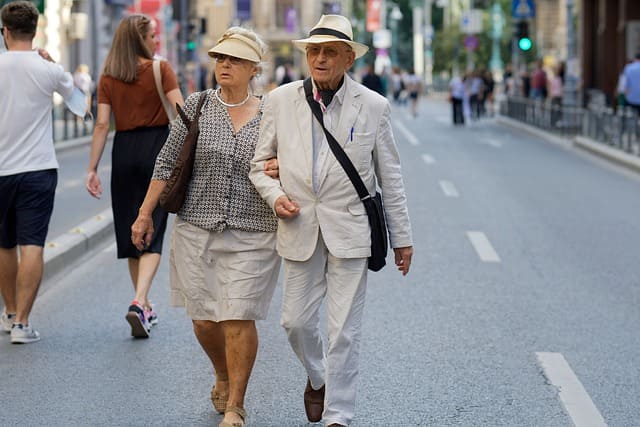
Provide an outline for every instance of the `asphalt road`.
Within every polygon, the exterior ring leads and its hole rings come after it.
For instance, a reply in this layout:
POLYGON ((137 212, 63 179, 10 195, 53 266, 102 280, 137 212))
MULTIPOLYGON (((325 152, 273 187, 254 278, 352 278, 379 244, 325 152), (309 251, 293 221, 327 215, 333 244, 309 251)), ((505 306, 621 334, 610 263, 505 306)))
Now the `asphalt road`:
MULTIPOLYGON (((390 266, 370 276, 365 319, 357 413, 353 426, 558 426, 587 425, 640 426, 640 310, 640 285, 637 272, 638 223, 640 178, 571 148, 551 144, 487 120, 461 128, 452 128, 446 102, 423 102, 417 120, 399 108, 394 110, 394 128, 401 153, 415 239, 415 256, 410 274, 404 278, 390 266)), ((192 334, 189 321, 181 309, 168 307, 168 268, 165 256, 151 293, 161 319, 148 341, 131 340, 124 316, 132 293, 125 262, 116 260, 112 241, 88 255, 75 267, 55 277, 37 301, 31 319, 44 338, 39 343, 22 346, 9 345, 8 337, 0 337, 0 424, 24 426, 216 426, 221 420, 207 399, 213 380, 210 366, 192 334)), ((287 343, 278 321, 281 294, 278 286, 267 321, 259 322, 260 348, 246 400, 250 426, 307 426, 302 403, 305 375, 287 343)))

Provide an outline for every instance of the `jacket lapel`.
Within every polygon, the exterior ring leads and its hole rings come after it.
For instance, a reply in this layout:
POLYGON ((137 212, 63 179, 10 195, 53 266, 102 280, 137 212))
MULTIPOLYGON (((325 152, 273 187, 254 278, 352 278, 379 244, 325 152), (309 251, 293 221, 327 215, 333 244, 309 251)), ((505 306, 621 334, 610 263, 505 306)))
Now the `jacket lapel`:
MULTIPOLYGON (((298 124, 299 142, 304 153, 305 169, 311 171, 313 170, 313 152, 312 129, 312 112, 306 100, 303 87, 301 85, 298 90, 299 95, 295 100, 295 113, 298 119, 294 121, 298 124)), ((308 186, 312 187, 311 182, 308 186)))
MULTIPOLYGON (((357 85, 349 76, 345 74, 345 92, 341 109, 339 122, 337 129, 332 132, 340 146, 344 148, 349 141, 351 136, 351 129, 355 124, 357 117, 360 112, 362 105, 360 101, 360 91, 357 85)), ((324 168, 323 166, 319 189, 323 185, 328 172, 338 162, 334 154, 330 151, 324 168)))

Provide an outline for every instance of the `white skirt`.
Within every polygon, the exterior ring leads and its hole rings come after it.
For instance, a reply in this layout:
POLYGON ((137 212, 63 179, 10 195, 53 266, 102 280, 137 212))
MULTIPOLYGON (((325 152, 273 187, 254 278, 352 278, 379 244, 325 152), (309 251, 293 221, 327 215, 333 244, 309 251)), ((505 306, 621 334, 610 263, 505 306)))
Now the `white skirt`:
POLYGON ((261 320, 266 318, 279 274, 281 259, 276 250, 276 232, 250 232, 231 229, 227 229, 221 233, 205 230, 176 217, 171 239, 170 254, 170 305, 185 307, 189 317, 194 320, 224 321, 229 320, 261 320))

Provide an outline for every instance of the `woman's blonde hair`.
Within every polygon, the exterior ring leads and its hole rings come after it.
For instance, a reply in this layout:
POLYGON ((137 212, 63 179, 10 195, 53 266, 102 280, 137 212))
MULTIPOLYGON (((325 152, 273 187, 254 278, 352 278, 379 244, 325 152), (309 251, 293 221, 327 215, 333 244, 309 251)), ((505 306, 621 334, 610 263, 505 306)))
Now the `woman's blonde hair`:
POLYGON ((153 59, 153 53, 145 42, 145 38, 151 30, 151 22, 149 18, 144 15, 136 14, 124 18, 117 27, 110 50, 105 61, 103 73, 126 83, 131 83, 137 80, 137 68, 138 58, 141 57, 148 59, 153 59))

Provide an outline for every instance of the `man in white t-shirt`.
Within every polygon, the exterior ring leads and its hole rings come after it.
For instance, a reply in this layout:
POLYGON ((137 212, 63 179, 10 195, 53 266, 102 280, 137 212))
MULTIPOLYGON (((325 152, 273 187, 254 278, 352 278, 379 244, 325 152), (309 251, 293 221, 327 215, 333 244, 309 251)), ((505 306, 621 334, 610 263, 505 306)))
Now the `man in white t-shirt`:
POLYGON ((0 93, 2 97, 0 104, 0 207, 0 291, 6 306, 0 317, 0 329, 11 333, 11 343, 28 343, 38 341, 41 337, 29 322, 29 316, 42 278, 43 264, 43 249, 53 208, 58 166, 52 139, 52 97, 54 92, 59 92, 65 99, 72 96, 74 86, 71 74, 65 72, 61 66, 53 63, 47 53, 32 50, 39 14, 33 3, 26 1, 17 1, 6 4, 0 11, 2 23, 2 37, 7 49, 0 57, 0 93))

